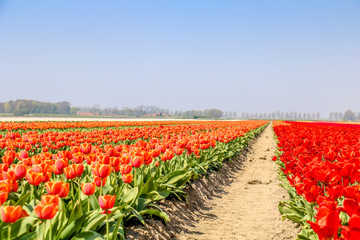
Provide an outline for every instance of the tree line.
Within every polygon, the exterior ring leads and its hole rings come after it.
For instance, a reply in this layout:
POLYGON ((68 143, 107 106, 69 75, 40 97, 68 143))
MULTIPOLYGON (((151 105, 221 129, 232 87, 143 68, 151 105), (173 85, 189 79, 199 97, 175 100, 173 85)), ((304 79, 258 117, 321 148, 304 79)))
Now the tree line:
POLYGON ((271 119, 296 120, 319 120, 320 118, 320 114, 319 112, 315 113, 311 113, 293 112, 289 112, 276 111, 269 113, 254 113, 242 112, 241 114, 241 118, 248 119, 271 119))
MULTIPOLYGON (((229 112, 225 112, 226 116, 221 110, 213 108, 202 110, 172 111, 154 106, 149 106, 141 105, 133 108, 127 107, 123 107, 122 109, 114 108, 102 108, 98 105, 95 105, 91 107, 75 107, 72 111, 83 113, 91 113, 97 115, 108 115, 129 116, 133 117, 150 116, 157 116, 155 117, 167 116, 183 118, 213 118, 230 117, 229 112)), ((236 116, 236 111, 235 114, 231 111, 231 116, 236 116)))
POLYGON ((37 101, 33 100, 20 99, 13 101, 9 101, 1 103, 0 104, 0 113, 14 114, 14 115, 18 116, 28 114, 70 114, 71 110, 71 108, 70 103, 65 101, 56 103, 44 102, 37 101))
POLYGON ((353 112, 353 111, 349 109, 350 110, 346 110, 343 114, 343 112, 330 112, 329 116, 329 120, 342 121, 340 120, 351 121, 360 121, 360 112, 353 112))

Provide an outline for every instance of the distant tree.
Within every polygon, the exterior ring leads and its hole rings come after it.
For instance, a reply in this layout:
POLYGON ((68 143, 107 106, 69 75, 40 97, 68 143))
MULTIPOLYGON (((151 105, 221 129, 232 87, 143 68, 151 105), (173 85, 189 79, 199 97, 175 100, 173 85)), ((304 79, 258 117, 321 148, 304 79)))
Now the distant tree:
POLYGON ((352 121, 356 120, 356 117, 354 113, 349 109, 350 110, 345 111, 344 116, 343 114, 343 119, 348 121, 352 121))
POLYGON ((237 112, 235 111, 233 111, 233 118, 237 118, 237 112))
POLYGON ((213 108, 214 109, 208 109, 204 111, 205 113, 205 115, 207 115, 213 118, 219 118, 223 116, 223 112, 221 110, 213 108))

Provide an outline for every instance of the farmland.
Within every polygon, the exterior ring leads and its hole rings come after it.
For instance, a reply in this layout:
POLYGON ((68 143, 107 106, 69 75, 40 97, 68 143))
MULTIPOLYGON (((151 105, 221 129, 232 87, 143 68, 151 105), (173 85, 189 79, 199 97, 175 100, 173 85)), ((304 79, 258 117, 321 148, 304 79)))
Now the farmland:
POLYGON ((0 122, 0 184, 1 222, 0 235, 3 239, 215 239, 222 237, 229 239, 294 239, 297 234, 300 239, 359 239, 359 200, 360 162, 359 145, 360 125, 354 124, 312 122, 220 121, 128 121, 40 121, 0 122), (214 229, 214 225, 222 225, 222 229, 214 229))
POLYGON ((265 128, 266 121, 211 121, 121 122, 4 122, 0 123, 1 189, 0 198, 2 206, 1 211, 2 221, 1 236, 5 239, 124 239, 126 232, 124 225, 134 222, 145 223, 145 219, 154 217, 166 222, 172 221, 159 203, 164 199, 172 199, 185 200, 187 195, 184 189, 187 184, 196 180, 210 171, 215 171, 221 168, 224 160, 231 159, 240 153, 245 146, 265 128))

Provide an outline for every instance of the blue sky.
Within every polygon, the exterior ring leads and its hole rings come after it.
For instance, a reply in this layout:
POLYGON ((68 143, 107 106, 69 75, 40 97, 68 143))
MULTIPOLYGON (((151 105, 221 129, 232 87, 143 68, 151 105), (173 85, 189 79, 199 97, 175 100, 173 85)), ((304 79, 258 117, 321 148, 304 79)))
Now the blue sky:
POLYGON ((257 113, 277 111, 320 112, 325 118, 330 111, 360 110, 360 1, 322 0, 233 0, 192 0, 149 0, 143 1, 101 0, 0 0, 0 101, 20 99, 34 99, 42 101, 68 101, 77 106, 91 106, 98 103, 101 107, 118 107, 143 105, 153 105, 174 110, 216 108, 257 113))

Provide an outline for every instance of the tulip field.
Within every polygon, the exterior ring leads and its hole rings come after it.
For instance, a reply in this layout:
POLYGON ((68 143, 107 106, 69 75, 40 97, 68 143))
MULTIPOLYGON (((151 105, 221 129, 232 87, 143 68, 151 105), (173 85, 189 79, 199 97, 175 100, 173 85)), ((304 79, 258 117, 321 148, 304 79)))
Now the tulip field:
POLYGON ((280 177, 283 182, 282 186, 287 189, 290 196, 290 200, 280 202, 279 209, 283 216, 303 226, 297 239, 318 239, 322 240, 329 239, 355 240, 360 238, 360 125, 356 124, 326 123, 274 122, 274 131, 276 135, 278 144, 278 151, 273 159, 280 167, 280 177))
MULTIPOLYGON (((225 159, 230 159, 240 153, 250 140, 260 133, 268 123, 267 121, 186 121, 114 122, 0 122, 0 200, 1 208, 0 239, 47 239, 51 240, 70 239, 126 239, 126 224, 138 223, 145 224, 145 218, 156 218, 165 222, 172 221, 162 209, 160 201, 167 198, 185 200, 186 196, 185 188, 187 184, 212 171, 220 169, 225 159)), ((313 206, 320 205, 320 217, 312 213, 308 219, 300 216, 298 220, 303 222, 307 219, 316 233, 324 237, 336 235, 340 226, 344 239, 350 239, 356 228, 360 218, 358 200, 360 196, 357 185, 360 175, 357 170, 359 163, 358 138, 360 129, 356 126, 335 126, 304 124, 283 125, 279 123, 274 129, 278 136, 280 149, 283 153, 279 158, 286 177, 301 197, 289 203, 283 203, 285 208, 302 208, 295 204, 301 204, 306 200, 305 208, 313 211, 313 206), (310 130, 317 134, 309 134, 310 130)))

